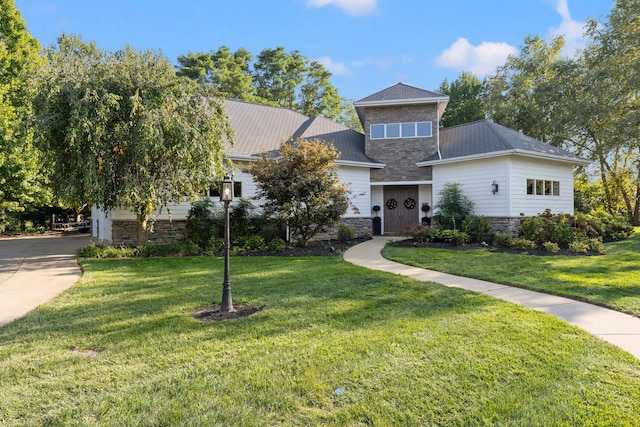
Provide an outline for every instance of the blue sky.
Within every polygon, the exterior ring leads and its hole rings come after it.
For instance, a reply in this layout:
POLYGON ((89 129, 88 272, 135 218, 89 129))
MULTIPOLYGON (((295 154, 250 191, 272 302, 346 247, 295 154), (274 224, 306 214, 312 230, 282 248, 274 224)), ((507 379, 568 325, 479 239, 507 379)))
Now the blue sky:
POLYGON ((445 77, 452 81, 463 71, 472 71, 481 78, 503 63, 507 55, 517 53, 527 35, 538 35, 548 40, 555 34, 565 34, 567 41, 566 53, 570 55, 582 46, 582 28, 587 17, 605 20, 614 4, 612 0, 293 0, 16 0, 16 5, 22 14, 30 31, 45 46, 51 45, 62 32, 79 35, 106 50, 119 50, 128 44, 135 48, 159 50, 176 64, 178 55, 190 52, 209 52, 225 45, 234 51, 242 46, 256 56, 262 49, 282 46, 288 51, 297 50, 307 57, 322 62, 333 74, 332 81, 342 96, 357 100, 400 81, 430 90, 436 89, 445 77))

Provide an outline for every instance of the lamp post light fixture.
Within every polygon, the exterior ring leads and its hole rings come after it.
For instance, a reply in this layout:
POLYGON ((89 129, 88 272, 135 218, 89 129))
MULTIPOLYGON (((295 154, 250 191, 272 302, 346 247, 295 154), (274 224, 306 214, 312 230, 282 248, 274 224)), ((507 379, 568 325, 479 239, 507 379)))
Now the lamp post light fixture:
POLYGON ((230 229, 229 206, 234 198, 233 180, 226 174, 221 184, 220 201, 224 202, 225 218, 225 248, 224 271, 223 291, 220 309, 222 311, 231 312, 235 311, 233 306, 230 287, 229 272, 230 233, 230 229))

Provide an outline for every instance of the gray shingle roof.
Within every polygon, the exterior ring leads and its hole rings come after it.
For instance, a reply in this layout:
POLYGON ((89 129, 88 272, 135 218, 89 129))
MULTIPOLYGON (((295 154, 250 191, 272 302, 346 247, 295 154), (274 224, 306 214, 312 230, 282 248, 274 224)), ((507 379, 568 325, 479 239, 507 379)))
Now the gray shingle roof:
POLYGON ((489 120, 482 120, 466 124, 440 129, 440 153, 443 159, 440 159, 437 153, 425 159, 421 162, 437 162, 441 160, 449 160, 468 157, 486 157, 492 154, 500 154, 513 153, 530 154, 580 164, 586 164, 590 162, 567 151, 560 149, 514 130, 500 125, 489 120))
POLYGON ((444 98, 448 99, 448 96, 435 92, 423 89, 400 82, 387 88, 375 93, 355 102, 356 106, 361 103, 384 102, 433 99, 440 98, 444 98))
POLYGON ((263 152, 275 151, 281 142, 299 139, 318 139, 333 143, 337 150, 341 153, 340 160, 347 162, 372 163, 372 165, 381 163, 368 157, 364 153, 364 135, 332 121, 321 117, 310 118, 302 114, 287 109, 232 100, 225 100, 225 111, 235 132, 235 145, 227 148, 227 154, 232 158, 244 158, 258 155, 263 152))

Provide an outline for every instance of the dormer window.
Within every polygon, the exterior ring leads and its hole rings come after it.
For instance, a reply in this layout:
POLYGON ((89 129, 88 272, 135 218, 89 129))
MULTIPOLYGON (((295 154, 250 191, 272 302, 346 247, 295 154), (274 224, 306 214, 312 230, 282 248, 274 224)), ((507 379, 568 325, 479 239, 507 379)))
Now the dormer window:
POLYGON ((400 123, 378 124, 372 124, 370 127, 370 135, 371 139, 390 139, 405 138, 428 137, 432 137, 432 123, 428 121, 426 122, 414 122, 400 123))

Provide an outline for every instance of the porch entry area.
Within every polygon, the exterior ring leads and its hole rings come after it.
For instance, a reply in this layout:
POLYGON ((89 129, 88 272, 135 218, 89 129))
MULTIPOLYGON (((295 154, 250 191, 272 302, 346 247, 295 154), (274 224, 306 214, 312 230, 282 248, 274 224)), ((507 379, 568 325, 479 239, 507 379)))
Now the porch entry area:
POLYGON ((406 186, 384 186, 384 203, 383 207, 384 211, 384 234, 398 234, 411 225, 419 223, 421 212, 419 202, 419 193, 417 185, 408 185, 406 186))

